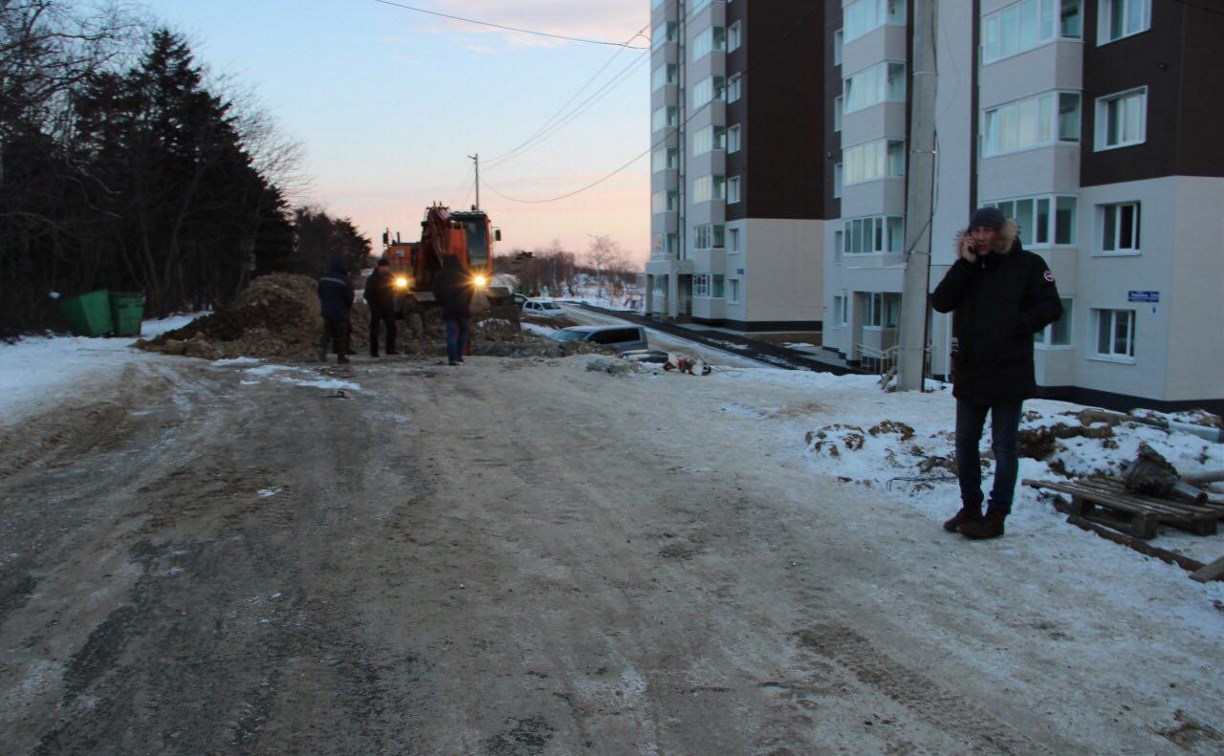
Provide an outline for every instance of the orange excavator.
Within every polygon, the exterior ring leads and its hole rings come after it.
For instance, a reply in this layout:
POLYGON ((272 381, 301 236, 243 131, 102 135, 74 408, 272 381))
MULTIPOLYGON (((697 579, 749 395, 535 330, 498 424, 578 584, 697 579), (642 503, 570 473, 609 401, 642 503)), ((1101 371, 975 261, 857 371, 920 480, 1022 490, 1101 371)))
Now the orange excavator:
POLYGON ((426 309, 436 304, 432 290, 435 276, 442 267, 445 254, 455 254, 471 276, 476 289, 473 305, 474 314, 487 309, 495 309, 508 316, 507 304, 517 314, 510 291, 504 287, 491 286, 493 267, 492 242, 501 240, 500 229, 492 228, 487 213, 474 207, 469 211, 453 211, 440 204, 434 204, 425 210, 420 240, 416 242, 401 242, 397 235, 393 241, 388 230, 383 236, 384 249, 383 257, 388 259, 396 287, 396 316, 407 320, 413 315, 423 316, 426 309))

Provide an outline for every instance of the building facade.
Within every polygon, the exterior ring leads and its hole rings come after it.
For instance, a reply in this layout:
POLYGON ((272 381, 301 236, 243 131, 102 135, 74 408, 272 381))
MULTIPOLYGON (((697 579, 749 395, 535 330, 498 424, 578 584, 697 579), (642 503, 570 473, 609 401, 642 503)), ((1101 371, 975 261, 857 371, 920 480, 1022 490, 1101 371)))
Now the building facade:
MULTIPOLYGON (((1044 395, 1122 409, 1224 408, 1224 144, 1212 131, 1224 113, 1217 94, 1224 83, 1224 16, 1209 3, 1143 0, 936 0, 936 171, 931 218, 906 218, 914 5, 903 0, 742 0, 691 2, 654 2, 656 65, 674 64, 675 80, 652 93, 656 106, 655 143, 676 150, 656 157, 652 260, 648 263, 649 312, 749 330, 780 330, 817 325, 824 347, 854 364, 888 359, 897 345, 906 254, 905 223, 930 224, 932 289, 954 261, 953 240, 977 205, 996 205, 1019 222, 1023 245, 1045 257, 1056 276, 1067 314, 1036 337, 1037 379, 1044 395), (711 29, 727 46, 703 68, 693 56, 711 29), (702 114, 691 110, 705 96, 704 79, 720 76, 724 89, 702 114), (693 131, 714 127, 714 148, 705 152, 706 140, 693 131), (660 44, 660 24, 674 24, 673 41, 660 44), (706 175, 724 194, 706 200, 706 175), (690 81, 703 88, 697 98, 686 97, 690 81), (806 108, 806 97, 819 97, 819 111, 806 108)), ((952 318, 928 314, 929 376, 948 375, 952 318)))

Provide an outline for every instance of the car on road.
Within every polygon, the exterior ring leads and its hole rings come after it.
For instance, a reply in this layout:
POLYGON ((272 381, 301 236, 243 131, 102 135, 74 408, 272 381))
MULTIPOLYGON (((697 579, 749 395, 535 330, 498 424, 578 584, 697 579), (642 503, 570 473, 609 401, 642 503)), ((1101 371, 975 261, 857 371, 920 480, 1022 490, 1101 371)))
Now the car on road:
POLYGON ((526 315, 532 315, 540 317, 557 317, 566 316, 566 310, 554 301, 538 299, 528 299, 522 306, 522 312, 526 315))
POLYGON ((631 325, 584 325, 559 329, 549 334, 549 338, 559 342, 586 341, 612 347, 621 353, 636 350, 644 350, 649 348, 646 332, 643 327, 631 325))

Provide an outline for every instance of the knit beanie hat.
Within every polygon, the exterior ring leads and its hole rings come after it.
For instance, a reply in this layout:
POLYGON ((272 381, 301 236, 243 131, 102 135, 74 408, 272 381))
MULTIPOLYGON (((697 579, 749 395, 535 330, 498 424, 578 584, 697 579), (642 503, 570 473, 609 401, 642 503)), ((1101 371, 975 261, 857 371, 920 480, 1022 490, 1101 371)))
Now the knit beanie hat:
POLYGON ((969 226, 970 229, 980 226, 991 228, 997 230, 1001 229, 1005 221, 1005 217, 1000 209, 993 207, 984 207, 975 211, 972 216, 969 226))

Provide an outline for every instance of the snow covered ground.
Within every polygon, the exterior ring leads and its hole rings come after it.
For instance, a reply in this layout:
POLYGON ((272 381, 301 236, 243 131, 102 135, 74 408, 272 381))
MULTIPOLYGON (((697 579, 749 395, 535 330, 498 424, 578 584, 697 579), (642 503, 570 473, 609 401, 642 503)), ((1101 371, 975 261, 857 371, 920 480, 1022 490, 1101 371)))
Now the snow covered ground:
MULTIPOLYGON (((651 423, 681 428, 703 394, 703 381, 729 382, 743 402, 723 401, 702 411, 728 414, 747 413, 776 428, 777 448, 810 477, 836 478, 850 498, 867 491, 922 514, 933 538, 959 538, 940 532, 938 524, 956 509, 957 487, 944 468, 919 469, 932 460, 951 457, 954 403, 947 385, 932 384, 928 393, 885 393, 875 378, 721 365, 708 377, 667 375, 675 400, 655 402, 650 408, 651 423), (809 413, 797 412, 789 402, 797 394, 808 396, 827 418, 832 407, 834 420, 813 427, 809 413), (762 411, 777 397, 776 412, 762 411)), ((1224 582, 1195 583, 1184 570, 1072 527, 1037 490, 1020 485, 1006 537, 995 546, 1058 571, 1074 571, 1091 563, 1094 574, 1108 573, 1115 581, 1092 590, 1117 593, 1120 612, 1144 605, 1204 637, 1203 661, 1218 670, 1224 657, 1224 582)), ((27 339, 0 347, 0 430, 88 386, 114 382, 128 362, 184 359, 137 351, 124 339, 58 337, 27 339)), ((1109 438, 1070 438, 1060 442, 1048 460, 1021 459, 1020 478, 1058 479, 1058 468, 1074 474, 1118 471, 1120 463, 1134 459, 1140 442, 1147 442, 1185 475, 1224 468, 1224 446, 1190 433, 1171 432, 1140 423, 1122 423, 1109 438)), ((1207 563, 1224 556, 1224 535, 1196 536, 1166 527, 1150 544, 1207 563)), ((321 384, 308 368, 251 361, 230 361, 234 369, 250 370, 251 380, 284 374, 306 386, 360 390, 360 369, 348 382, 321 384)), ((1061 423, 1078 425, 1081 406, 1058 401, 1029 401, 1021 429, 1031 429, 1061 423)), ((1077 602, 1051 602, 1045 609, 1062 626, 1085 627, 1093 620, 1077 602)), ((1149 653, 1159 639, 1147 639, 1144 646, 1114 648, 1118 660, 1149 653)), ((144 323, 145 338, 183 324, 184 318, 144 323)), ((759 448, 742 449, 744 475, 752 477, 759 448)), ((731 448, 745 442, 730 434, 701 441, 731 448)), ((910 548, 904 540, 895 540, 891 548, 910 548)), ((564 381, 568 371, 556 370, 557 381, 564 381)))

